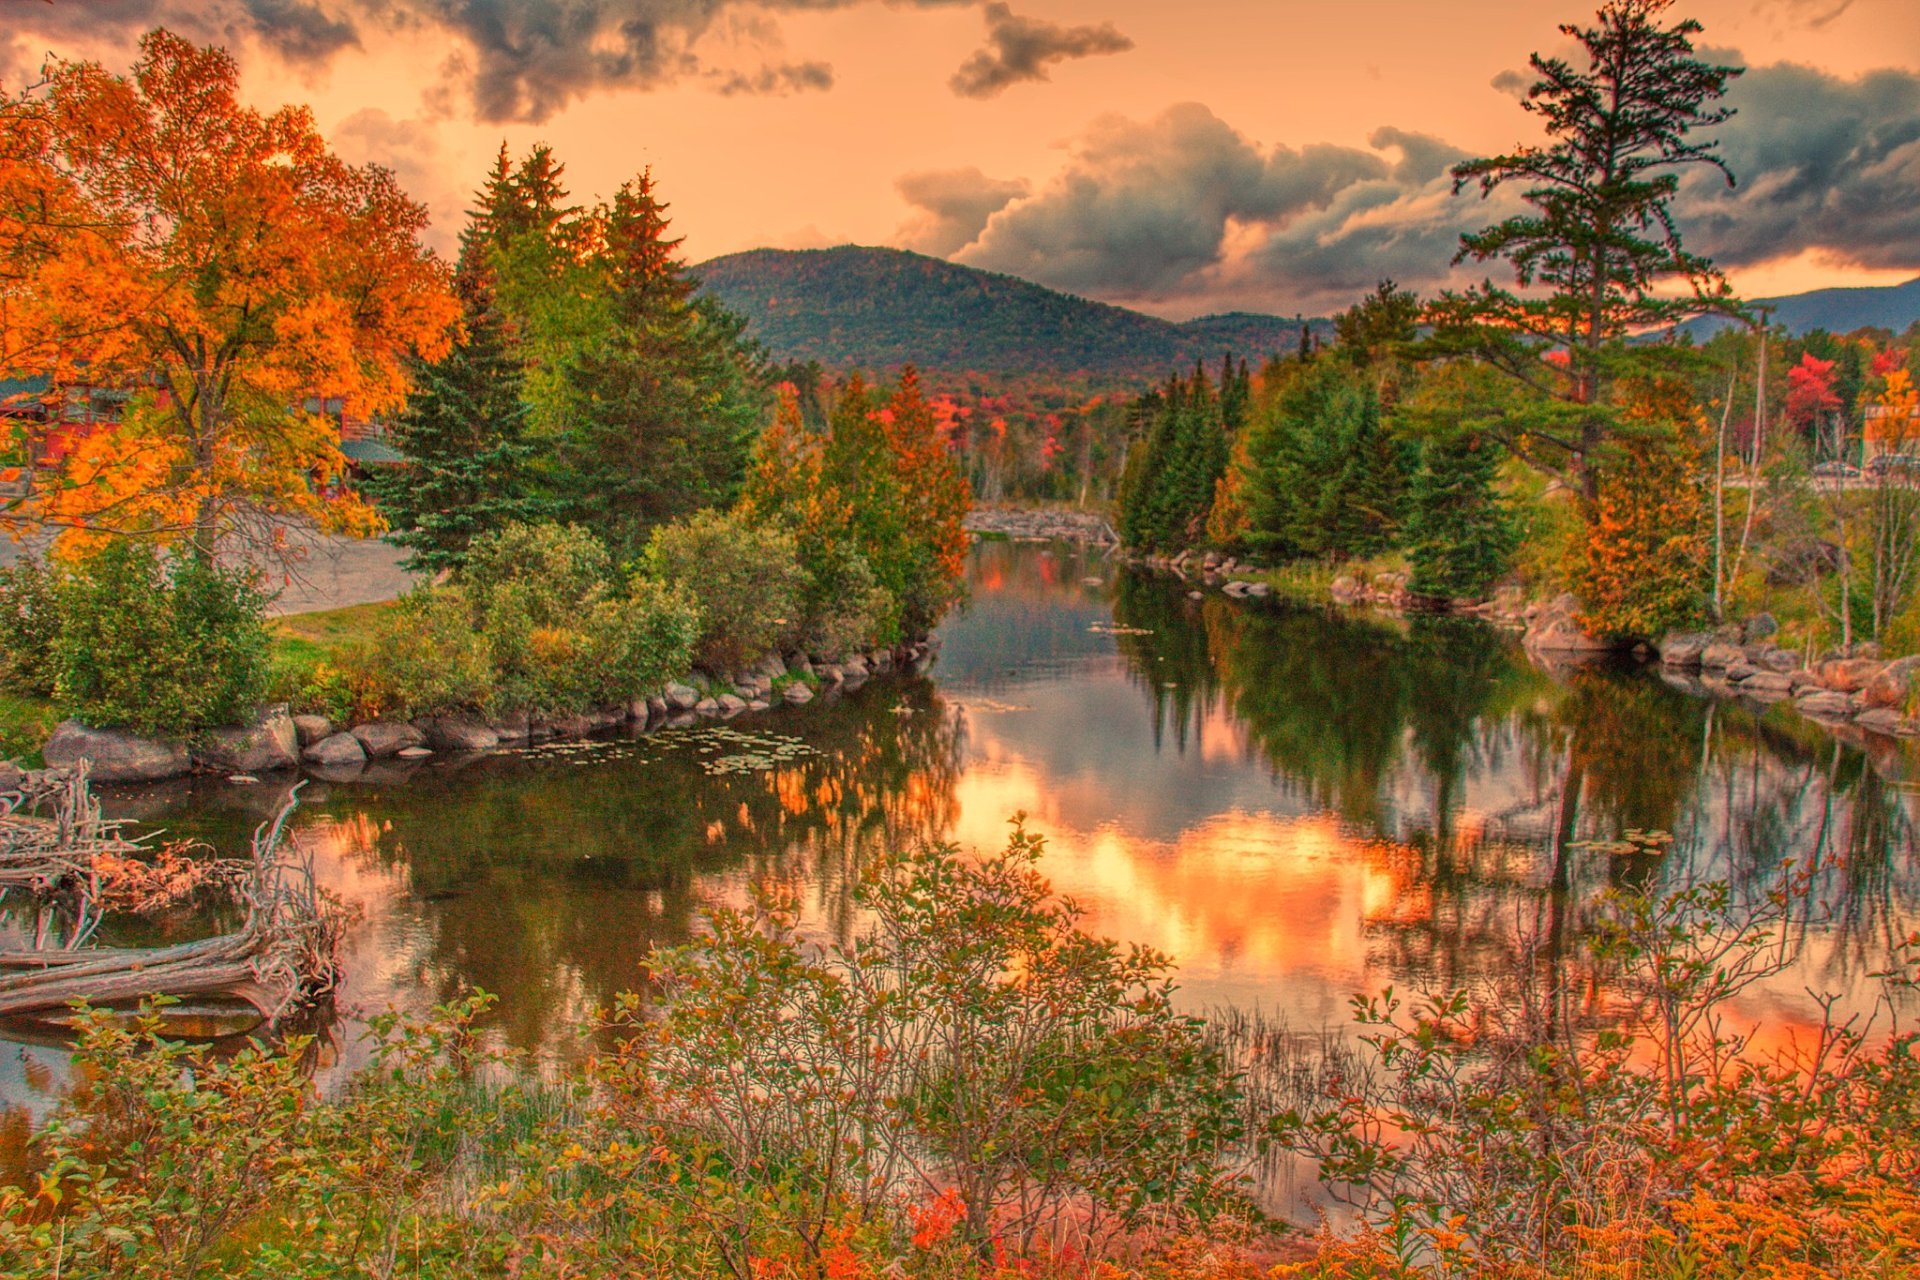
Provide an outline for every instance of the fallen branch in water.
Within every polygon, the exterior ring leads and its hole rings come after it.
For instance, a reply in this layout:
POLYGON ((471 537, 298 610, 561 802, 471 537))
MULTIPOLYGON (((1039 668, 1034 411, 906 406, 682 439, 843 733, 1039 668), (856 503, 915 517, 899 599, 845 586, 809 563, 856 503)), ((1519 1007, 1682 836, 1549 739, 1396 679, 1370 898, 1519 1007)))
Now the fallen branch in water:
POLYGON ((142 851, 142 844, 121 835, 122 823, 106 820, 90 788, 84 763, 63 780, 29 779, 14 791, 0 792, 0 890, 17 887, 35 892, 51 892, 76 883, 89 884, 98 871, 98 861, 103 854, 123 857, 142 851))
POLYGON ((152 948, 41 947, 0 953, 0 1016, 45 1012, 83 1001, 95 1005, 117 1004, 158 996, 184 997, 220 994, 244 999, 274 1023, 295 1007, 315 1003, 337 986, 336 952, 342 925, 342 911, 315 884, 310 859, 286 845, 285 826, 297 804, 298 783, 275 819, 255 830, 251 863, 235 890, 248 912, 244 925, 234 933, 197 941, 152 948))

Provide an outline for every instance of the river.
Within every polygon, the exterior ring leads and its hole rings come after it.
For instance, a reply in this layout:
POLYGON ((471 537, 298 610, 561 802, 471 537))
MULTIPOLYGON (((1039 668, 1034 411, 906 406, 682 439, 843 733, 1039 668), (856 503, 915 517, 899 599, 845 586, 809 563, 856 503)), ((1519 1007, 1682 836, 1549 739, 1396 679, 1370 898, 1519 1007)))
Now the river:
MULTIPOLYGON (((813 930, 842 935, 859 926, 851 888, 862 864, 884 848, 937 839, 994 848, 1017 811, 1048 839, 1045 872, 1086 909, 1090 929, 1169 954, 1189 1006, 1256 1008, 1303 1031, 1343 1025, 1356 992, 1455 985, 1514 972, 1538 946, 1574 935, 1609 885, 1724 880, 1749 897, 1779 884, 1788 858, 1814 868, 1791 931, 1789 971, 1744 996, 1736 1012, 1769 1038, 1807 1028, 1810 989, 1863 993, 1895 937, 1920 921, 1914 754, 1895 743, 1847 743, 1783 708, 1701 699, 1641 669, 1539 669, 1509 637, 1472 621, 1360 617, 1284 604, 1191 598, 1184 583, 1128 573, 1093 548, 986 541, 970 559, 971 604, 941 627, 942 650, 928 672, 880 679, 847 695, 725 725, 371 769, 356 782, 307 782, 295 827, 324 884, 358 913, 343 956, 347 979, 314 1061, 323 1083, 337 1083, 364 1061, 366 1018, 391 1006, 420 1010, 478 986, 499 995, 486 1034, 544 1064, 581 1054, 594 1009, 640 982, 648 948, 689 938, 705 901, 740 899, 760 879, 795 886, 813 930), (1635 829, 1675 833, 1664 857, 1629 856, 1588 846, 1635 829)), ((287 785, 198 780, 111 796, 110 811, 233 852, 278 805, 287 785)), ((0 1099, 37 1113, 60 1077, 60 1048, 22 1038, 0 1047, 0 1099)), ((121 937, 180 936, 217 922, 181 918, 121 930, 121 937)))

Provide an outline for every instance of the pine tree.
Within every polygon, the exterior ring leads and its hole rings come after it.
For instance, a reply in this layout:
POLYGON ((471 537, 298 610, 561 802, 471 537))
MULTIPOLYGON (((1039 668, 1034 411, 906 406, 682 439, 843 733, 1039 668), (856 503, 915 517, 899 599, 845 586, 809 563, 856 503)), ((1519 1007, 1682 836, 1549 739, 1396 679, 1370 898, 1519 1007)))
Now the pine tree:
POLYGON ((1494 441, 1478 432, 1463 432, 1426 441, 1421 465, 1410 484, 1405 548, 1412 567, 1411 589, 1426 596, 1481 599, 1508 569, 1519 540, 1518 524, 1493 488, 1502 451, 1494 441))
POLYGON ((744 338, 744 323, 708 300, 693 298, 693 284, 675 254, 679 240, 668 238, 665 208, 656 198, 649 173, 621 187, 611 205, 600 211, 598 269, 604 281, 605 325, 567 358, 557 392, 563 397, 557 453, 561 492, 568 498, 568 517, 591 526, 620 553, 636 553, 656 526, 693 511, 732 503, 744 476, 748 450, 768 407, 757 354, 744 338))

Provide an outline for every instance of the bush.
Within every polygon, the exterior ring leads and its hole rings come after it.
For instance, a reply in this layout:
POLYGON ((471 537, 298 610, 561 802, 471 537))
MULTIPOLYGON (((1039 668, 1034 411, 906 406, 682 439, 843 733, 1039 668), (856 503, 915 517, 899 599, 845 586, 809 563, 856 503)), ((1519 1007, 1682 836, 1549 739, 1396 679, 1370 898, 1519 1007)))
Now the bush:
POLYGON ((223 570, 186 555, 164 566, 152 546, 123 539, 108 545, 67 574, 56 591, 60 626, 52 649, 58 699, 71 714, 95 728, 127 728, 141 734, 177 736, 250 718, 266 687, 268 638, 262 619, 264 599, 249 571, 223 570))
POLYGON ((685 592, 699 605, 703 623, 694 654, 700 665, 716 673, 730 673, 797 636, 805 581, 794 536, 774 525, 755 523, 738 514, 706 511, 656 530, 643 558, 643 571, 652 579, 685 592))
POLYGON ((797 630, 797 645, 809 652, 834 660, 898 634, 900 606, 879 581, 868 561, 856 551, 848 548, 810 558, 803 566, 806 576, 803 619, 797 630))
POLYGON ((469 600, 462 589, 421 587, 407 594, 394 609, 380 615, 370 636, 350 653, 344 679, 337 679, 323 663, 313 674, 315 690, 354 719, 404 718, 460 710, 487 711, 495 701, 495 669, 485 637, 472 628, 469 600))
POLYGON ((579 525, 517 522, 473 541, 460 580, 466 590, 477 626, 496 614, 523 617, 529 627, 567 626, 577 622, 582 604, 605 593, 614 577, 611 557, 605 545, 592 533, 579 525))
POLYGON ((53 648, 59 631, 57 598, 58 576, 41 561, 29 558, 0 573, 0 678, 15 692, 44 696, 52 695, 58 678, 53 648))

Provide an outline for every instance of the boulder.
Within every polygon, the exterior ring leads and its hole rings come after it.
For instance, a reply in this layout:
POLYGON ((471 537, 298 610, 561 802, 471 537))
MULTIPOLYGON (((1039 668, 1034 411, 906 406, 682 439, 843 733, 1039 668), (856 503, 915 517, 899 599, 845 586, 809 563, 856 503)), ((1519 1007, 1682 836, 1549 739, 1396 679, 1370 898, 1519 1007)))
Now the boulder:
POLYGON ((1887 708, 1905 711, 1913 695, 1915 679, 1920 676, 1920 654, 1899 659, 1889 663, 1862 687, 1861 692, 1865 704, 1871 708, 1887 708))
POLYGON ((748 709, 748 701, 734 694, 723 694, 717 700, 720 715, 724 717, 731 717, 739 714, 748 709))
POLYGON ((870 655, 869 664, 874 673, 889 671, 893 665, 893 656, 890 650, 884 649, 877 649, 870 655))
POLYGON ((1854 717, 1854 724, 1869 731, 1886 735, 1904 735, 1913 733, 1913 723, 1891 708, 1878 708, 1863 711, 1854 717))
POLYGON ((586 737, 594 731, 594 723, 587 715, 575 713, 544 718, 540 724, 555 738, 570 739, 586 737))
POLYGON ((265 708, 252 725, 212 730, 192 750, 193 761, 200 767, 222 773, 254 773, 295 767, 300 760, 298 732, 284 705, 265 708))
POLYGON ((1757 660, 1757 664, 1764 669, 1784 674, 1796 672, 1801 668, 1802 662, 1800 654, 1788 649, 1774 647, 1768 650, 1757 660))
POLYGON ((840 683, 844 677, 844 672, 840 665, 833 663, 823 663, 814 668, 816 675, 824 684, 831 685, 840 683))
POLYGON ((486 723, 486 727, 493 732, 500 743, 528 741, 532 734, 532 719, 527 711, 521 710, 492 717, 486 723))
POLYGON ((1238 598, 1245 596, 1252 585, 1248 581, 1236 579, 1225 583, 1222 589, 1229 597, 1238 598))
POLYGON ((303 752, 303 759, 311 764, 328 768, 345 768, 357 766, 365 762, 368 756, 359 739, 351 732, 338 732, 307 746, 303 752))
POLYGON ((1749 677, 1741 683, 1740 690, 1743 695, 1770 695, 1785 697, 1791 694, 1792 687, 1791 678, 1787 674, 1770 671, 1759 671, 1749 677))
POLYGON ((1827 688, 1844 693, 1854 693, 1862 690, 1883 670, 1884 664, 1873 658, 1859 657, 1850 657, 1824 662, 1819 671, 1822 682, 1827 688))
POLYGON ((663 696, 670 710, 676 712, 683 712, 693 710, 701 700, 699 692, 691 686, 682 683, 674 682, 667 685, 663 691, 663 696))
POLYGON ((863 679, 870 674, 868 664, 864 656, 857 654, 847 659, 842 665, 843 678, 859 678, 863 679))
POLYGON ((426 735, 414 725, 403 722, 376 721, 356 726, 350 732, 359 741, 369 759, 383 759, 395 756, 405 748, 424 746, 426 735))
POLYGON ((402 749, 396 753, 396 758, 400 760, 415 760, 427 758, 435 754, 432 750, 424 746, 409 746, 402 749))
POLYGON ((764 699, 756 699, 748 703, 747 710, 754 712, 763 712, 769 710, 771 706, 770 702, 764 699))
POLYGON ((672 709, 662 695, 657 694, 648 696, 646 702, 650 719, 655 718, 663 719, 671 713, 672 709))
POLYGON ((335 727, 330 719, 324 716, 308 714, 292 716, 299 745, 303 748, 330 736, 335 732, 335 727))
POLYGON ((788 673, 788 665, 779 654, 770 653, 757 660, 749 669, 749 673, 764 675, 771 679, 788 673))
POLYGON ((72 768, 84 760, 90 762, 90 777, 97 782, 147 782, 184 775, 191 770, 191 756, 185 744, 146 739, 114 730, 96 730, 69 719, 58 724, 41 752, 47 764, 54 768, 72 768))
POLYGON ((1760 672, 1760 668, 1743 659, 1728 666, 1723 673, 1726 680, 1730 683, 1742 683, 1755 676, 1760 672))
POLYGON ((445 715, 432 718, 420 726, 426 732, 425 745, 437 751, 461 752, 494 750, 500 746, 501 736, 486 724, 476 718, 460 715, 445 715))
POLYGON ((1272 589, 1267 582, 1253 582, 1248 585, 1247 595, 1256 599, 1270 597, 1272 589))
POLYGON ((607 704, 590 708, 582 713, 590 726, 590 732, 600 732, 621 727, 626 723, 627 716, 625 704, 607 704))
POLYGON ((1618 648, 1618 643, 1588 634, 1579 620, 1580 605, 1572 595, 1563 594, 1534 615, 1523 638, 1523 644, 1528 650, 1539 653, 1579 654, 1608 652, 1618 648))
POLYGON ((785 686, 782 696, 785 702, 791 705, 797 705, 811 702, 815 696, 813 689, 803 682, 799 681, 794 681, 785 686))
POLYGON ((1738 646, 1717 640, 1704 646, 1700 658, 1700 664, 1705 670, 1725 670, 1745 660, 1744 651, 1738 646))
POLYGON ((1361 597, 1361 585, 1351 577, 1342 576, 1335 578, 1329 588, 1329 594, 1334 603, 1342 605, 1352 604, 1361 597))
POLYGON ((1682 670, 1698 669, 1701 665, 1701 657, 1713 637, 1701 632, 1679 632, 1667 634, 1655 647, 1664 666, 1682 670))
POLYGON ((813 663, 805 653, 797 652, 787 656, 786 663, 788 673, 801 676, 811 676, 815 674, 813 663))
POLYGON ((1853 710, 1850 698, 1846 694, 1822 690, 1802 694, 1796 701, 1796 707, 1803 714, 1815 719, 1837 721, 1850 718, 1853 710))
POLYGON ((1756 641, 1767 639, 1777 634, 1780 626, 1774 616, 1769 613, 1763 612, 1749 619, 1744 626, 1742 631, 1743 641, 1750 644, 1756 641))
POLYGON ((707 717, 717 716, 720 710, 718 700, 711 698, 703 698, 696 703, 693 709, 697 715, 707 717))

